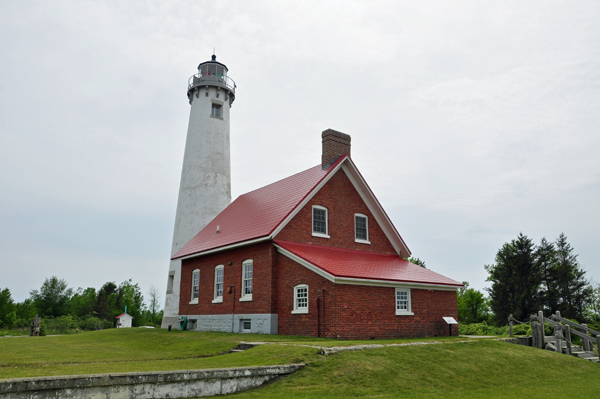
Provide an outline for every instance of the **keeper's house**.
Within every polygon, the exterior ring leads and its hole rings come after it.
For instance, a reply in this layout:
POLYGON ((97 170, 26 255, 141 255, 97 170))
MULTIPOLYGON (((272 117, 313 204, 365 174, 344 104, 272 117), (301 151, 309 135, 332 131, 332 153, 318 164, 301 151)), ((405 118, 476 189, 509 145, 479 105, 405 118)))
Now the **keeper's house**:
POLYGON ((172 257, 182 261, 180 286, 179 315, 188 317, 188 329, 316 336, 358 339, 448 335, 448 326, 442 317, 457 317, 456 290, 463 284, 404 260, 411 255, 409 249, 363 178, 350 156, 350 136, 329 129, 322 134, 323 143, 322 164, 238 197, 172 257))

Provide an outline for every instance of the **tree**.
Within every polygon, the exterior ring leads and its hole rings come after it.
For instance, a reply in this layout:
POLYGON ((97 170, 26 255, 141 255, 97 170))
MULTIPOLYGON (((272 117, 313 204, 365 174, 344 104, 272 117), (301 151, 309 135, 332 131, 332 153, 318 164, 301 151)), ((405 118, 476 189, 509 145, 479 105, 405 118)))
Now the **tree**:
POLYGON ((15 309, 16 314, 18 322, 23 326, 28 326, 30 323, 38 313, 33 301, 30 297, 21 302, 16 304, 15 309))
POLYGON ((519 320, 528 319, 529 315, 536 312, 539 305, 539 288, 541 281, 541 274, 534 261, 534 245, 531 239, 521 233, 518 237, 509 243, 505 243, 499 250, 495 259, 495 264, 484 266, 489 275, 487 281, 492 282, 492 286, 486 289, 489 293, 491 309, 494 313, 496 323, 505 324, 510 313, 519 320))
POLYGON ((562 317, 582 320, 586 306, 592 293, 592 289, 585 277, 585 271, 581 269, 577 260, 577 255, 573 253, 573 249, 567 241, 567 237, 562 232, 555 242, 556 252, 556 258, 554 266, 552 267, 555 277, 554 283, 559 299, 558 308, 555 310, 560 310, 562 317))
POLYGON ((67 282, 63 279, 59 280, 55 275, 50 278, 46 278, 39 291, 37 290, 32 290, 30 294, 35 306, 38 310, 41 316, 52 316, 57 317, 68 313, 67 305, 73 293, 72 289, 67 287, 67 282))
POLYGON ((588 305, 585 310, 585 318, 590 321, 596 322, 600 322, 600 283, 597 283, 592 286, 591 296, 590 294, 588 305))
POLYGON ((78 288, 77 292, 73 295, 69 303, 69 313, 74 316, 83 317, 87 315, 92 315, 96 313, 95 310, 97 299, 97 294, 95 288, 91 287, 84 289, 78 288))
POLYGON ((464 287, 460 288, 457 293, 458 318, 461 323, 469 324, 482 322, 487 319, 489 312, 489 308, 488 301, 481 292, 469 287, 469 283, 465 281, 463 283, 464 287))
POLYGON ((157 324, 157 313, 160 307, 160 291, 155 286, 151 285, 147 293, 149 298, 149 305, 150 319, 152 324, 157 324))
POLYGON ((10 291, 7 287, 3 290, 0 290, 0 328, 11 328, 16 318, 15 307, 10 291))
POLYGON ((426 266, 426 263, 419 258, 411 257, 407 259, 407 260, 412 263, 420 266, 424 268, 428 268, 426 266))
POLYGON ((112 322, 114 322, 113 318, 119 314, 113 315, 114 311, 117 307, 117 302, 118 296, 116 283, 112 282, 107 282, 102 286, 97 295, 96 302, 95 310, 99 318, 112 322))
POLYGON ((138 284, 133 284, 131 278, 121 284, 117 290, 118 294, 117 306, 116 311, 113 317, 117 316, 124 311, 125 306, 127 306, 127 313, 133 317, 132 326, 138 326, 146 324, 146 321, 144 315, 144 301, 138 284))
POLYGON ((536 268, 540 269, 543 283, 541 287, 540 300, 545 312, 553 313, 558 307, 559 299, 556 287, 557 279, 554 267, 556 260, 556 251, 553 243, 549 242, 543 237, 535 252, 535 260, 536 268))

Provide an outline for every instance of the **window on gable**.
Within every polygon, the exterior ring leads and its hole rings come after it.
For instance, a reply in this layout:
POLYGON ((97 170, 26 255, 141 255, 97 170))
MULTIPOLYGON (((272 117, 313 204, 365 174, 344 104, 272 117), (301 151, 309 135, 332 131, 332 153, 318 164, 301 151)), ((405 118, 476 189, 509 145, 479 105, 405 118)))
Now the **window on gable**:
POLYGON ((294 307, 292 312, 293 314, 304 313, 308 313, 308 285, 302 284, 303 285, 298 285, 294 287, 294 307))
POLYGON ((327 208, 317 205, 312 206, 312 235, 315 236, 327 238, 330 238, 328 234, 328 212, 327 208))
POLYGON ((355 214, 355 241, 361 243, 366 243, 370 244, 369 240, 368 223, 368 216, 361 214, 355 214))
POLYGON ((212 104, 211 115, 212 117, 221 118, 223 118, 222 113, 222 105, 214 103, 212 104))
POLYGON ((195 269, 192 273, 192 277, 191 296, 191 304, 193 303, 197 304, 199 299, 199 289, 200 271, 199 269, 195 269))
POLYGON ((223 297, 224 275, 224 265, 220 265, 215 267, 214 299, 212 303, 218 303, 223 302, 223 297))
POLYGON ((396 288, 395 292, 396 296, 396 315, 413 315, 411 304, 411 294, 410 289, 402 288, 396 288))
POLYGON ((247 301, 252 300, 253 286, 253 260, 249 259, 242 263, 242 291, 240 301, 247 301))

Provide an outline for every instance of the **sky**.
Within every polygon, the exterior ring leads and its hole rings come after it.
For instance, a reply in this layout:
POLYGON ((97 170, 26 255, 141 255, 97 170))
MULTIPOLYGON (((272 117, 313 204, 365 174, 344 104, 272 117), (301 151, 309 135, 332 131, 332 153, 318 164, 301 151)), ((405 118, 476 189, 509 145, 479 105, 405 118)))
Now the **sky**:
POLYGON ((146 293, 152 284, 165 294, 177 198, 190 107, 186 95, 188 78, 216 51, 217 60, 227 65, 237 87, 231 114, 232 198, 321 163, 321 132, 330 128, 352 135, 352 158, 414 255, 425 261, 428 268, 479 290, 489 286, 484 265, 492 263, 499 248, 522 233, 539 243, 543 236, 552 241, 564 231, 589 279, 600 282, 600 131, 600 2, 591 1, 565 2, 557 1, 301 1, 22 1, 0 0, 0 289, 9 287, 15 301, 23 301, 51 275, 66 280, 71 288, 99 288, 106 282, 132 280, 146 293))

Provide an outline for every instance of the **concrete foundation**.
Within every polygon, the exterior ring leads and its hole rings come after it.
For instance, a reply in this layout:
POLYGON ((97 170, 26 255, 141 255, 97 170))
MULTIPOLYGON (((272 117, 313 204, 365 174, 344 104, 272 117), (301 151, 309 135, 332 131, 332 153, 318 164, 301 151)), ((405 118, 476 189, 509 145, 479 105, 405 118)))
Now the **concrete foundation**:
MULTIPOLYGON (((278 314, 238 314, 230 315, 185 315, 188 319, 188 329, 196 331, 212 331, 242 333, 267 334, 278 334, 278 314), (244 330, 243 328, 243 321, 250 321, 250 330, 244 330)), ((176 322, 172 328, 177 328, 176 322)))
POLYGON ((204 370, 168 371, 66 376, 26 378, 0 380, 0 398, 23 399, 35 399, 108 398, 139 399, 154 398, 183 398, 213 396, 233 393, 260 386, 265 382, 282 375, 290 374, 300 369, 303 365, 293 364, 287 365, 204 370))

